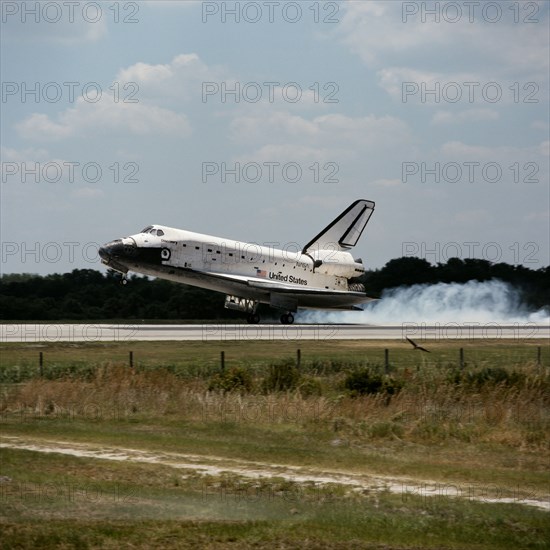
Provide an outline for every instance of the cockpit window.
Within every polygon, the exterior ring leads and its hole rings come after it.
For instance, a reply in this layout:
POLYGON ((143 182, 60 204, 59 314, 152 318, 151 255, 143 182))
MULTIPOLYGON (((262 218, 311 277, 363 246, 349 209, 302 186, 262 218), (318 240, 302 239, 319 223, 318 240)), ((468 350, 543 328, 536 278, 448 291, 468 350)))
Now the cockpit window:
POLYGON ((141 231, 141 233, 148 233, 153 235, 162 236, 164 235, 164 231, 159 229, 157 229, 150 225, 151 226, 148 226, 141 231))

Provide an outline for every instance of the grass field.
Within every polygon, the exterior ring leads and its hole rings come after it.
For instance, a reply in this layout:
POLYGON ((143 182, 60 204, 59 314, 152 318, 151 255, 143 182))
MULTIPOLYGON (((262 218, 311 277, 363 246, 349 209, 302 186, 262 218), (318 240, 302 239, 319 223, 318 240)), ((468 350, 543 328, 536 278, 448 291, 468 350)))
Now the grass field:
POLYGON ((407 343, 370 341, 232 342, 176 342, 1 344, 0 359, 2 448, 0 477, 2 548, 204 547, 209 548, 549 548, 550 350, 547 341, 479 341, 422 342, 432 353, 413 351, 407 343), (134 368, 128 368, 128 351, 133 351, 134 368), (464 350, 464 368, 459 367, 459 348, 464 350), (384 364, 384 348, 389 348, 389 369, 384 364), (302 352, 299 370, 295 366, 297 348, 302 352), (225 352, 225 370, 221 374, 220 353, 225 352), (42 377, 38 363, 38 353, 43 352, 42 377), (538 346, 542 350, 540 366, 536 363, 538 346))

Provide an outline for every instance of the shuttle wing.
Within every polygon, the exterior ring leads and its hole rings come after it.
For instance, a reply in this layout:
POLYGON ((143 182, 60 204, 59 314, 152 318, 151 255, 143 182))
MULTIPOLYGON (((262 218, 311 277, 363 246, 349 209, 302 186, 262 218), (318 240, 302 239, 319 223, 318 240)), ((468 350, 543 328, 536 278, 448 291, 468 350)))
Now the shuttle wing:
POLYGON ((302 250, 303 254, 317 250, 339 250, 343 251, 348 250, 356 245, 374 210, 375 203, 371 201, 362 199, 354 202, 305 246, 302 250))
POLYGON ((262 278, 258 278, 222 273, 194 271, 198 276, 202 275, 206 278, 213 277, 239 283, 251 287, 270 292, 317 295, 341 295, 339 296, 348 295, 364 296, 364 293, 359 292, 325 289, 294 285, 276 281, 267 281, 262 278))

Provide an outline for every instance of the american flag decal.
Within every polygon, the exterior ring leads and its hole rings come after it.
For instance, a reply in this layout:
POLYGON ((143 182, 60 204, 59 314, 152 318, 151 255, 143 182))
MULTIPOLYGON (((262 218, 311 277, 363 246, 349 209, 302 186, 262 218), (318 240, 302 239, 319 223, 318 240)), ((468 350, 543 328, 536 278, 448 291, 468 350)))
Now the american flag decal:
POLYGON ((264 277, 264 279, 267 275, 267 272, 264 270, 257 269, 256 274, 259 277, 264 277))

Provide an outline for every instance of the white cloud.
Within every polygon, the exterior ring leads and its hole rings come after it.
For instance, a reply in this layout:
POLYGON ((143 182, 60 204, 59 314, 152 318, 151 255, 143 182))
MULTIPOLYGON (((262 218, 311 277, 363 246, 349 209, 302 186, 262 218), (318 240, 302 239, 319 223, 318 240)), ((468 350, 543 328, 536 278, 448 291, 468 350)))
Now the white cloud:
POLYGON ((21 137, 32 140, 57 140, 69 137, 72 133, 71 128, 65 124, 60 124, 52 121, 48 115, 38 113, 34 113, 25 119, 20 123, 16 125, 16 130, 21 137))
POLYGON ((72 194, 75 198, 84 199, 91 199, 102 198, 106 195, 103 190, 98 188, 82 187, 84 188, 77 189, 72 192, 72 194))
POLYGON ((201 5, 203 3, 202 0, 143 0, 141 4, 149 7, 162 8, 169 8, 176 9, 185 8, 189 8, 201 5))
POLYGON ((372 182, 371 183, 376 186, 387 187, 402 186, 403 184, 402 180, 396 179, 379 179, 372 182))
POLYGON ((44 149, 27 148, 22 150, 18 150, 13 148, 9 148, 2 146, 0 149, 0 156, 3 162, 12 162, 33 161, 33 162, 47 159, 49 155, 48 151, 44 149))
POLYGON ((544 131, 549 132, 550 126, 547 121, 540 120, 536 120, 531 123, 531 128, 544 131))
POLYGON ((524 217, 525 222, 542 222, 547 224, 550 220, 550 210, 544 210, 540 211, 527 213, 524 217))
POLYGON ((437 111, 432 118, 432 124, 440 125, 445 124, 457 124, 477 122, 492 121, 499 119, 499 113, 492 109, 470 109, 456 112, 445 110, 437 111))
POLYGON ((204 64, 195 53, 178 55, 168 64, 150 64, 139 62, 119 71, 115 80, 118 84, 119 93, 116 101, 112 93, 104 92, 98 102, 91 102, 89 98, 79 97, 73 106, 55 116, 51 116, 41 113, 34 113, 16 125, 16 129, 21 137, 31 140, 58 140, 80 136, 84 132, 102 134, 114 132, 128 132, 135 135, 159 134, 186 137, 191 134, 191 127, 186 114, 179 112, 182 100, 199 99, 201 94, 201 82, 221 79, 221 69, 211 68, 204 64), (166 108, 172 103, 174 108, 166 108))
MULTIPOLYGON (((289 144, 278 144, 276 145, 266 145, 261 147, 257 150, 238 157, 235 161, 240 163, 254 162, 258 163, 271 162, 298 162, 305 163, 317 161, 318 162, 330 162, 335 160, 335 150, 331 149, 289 144)), ((342 160, 342 154, 339 150, 338 160, 342 160)))
POLYGON ((389 173, 395 178, 395 163, 390 164, 391 155, 408 156, 415 144, 408 126, 399 118, 388 116, 377 117, 373 115, 362 117, 352 117, 341 114, 328 114, 310 118, 285 112, 251 116, 236 116, 231 123, 231 137, 243 152, 234 156, 233 161, 243 163, 278 163, 282 166, 291 162, 300 163, 304 176, 304 182, 308 178, 325 183, 344 182, 354 185, 361 181, 385 178, 389 173))
POLYGON ((493 221, 493 217, 491 213, 485 209, 471 209, 457 212, 453 215, 454 220, 462 224, 474 224, 485 223, 493 221))
MULTIPOLYGON (((399 66, 423 73, 447 74, 449 79, 456 81, 465 68, 480 82, 487 82, 489 78, 508 81, 521 80, 525 81, 546 82, 548 78, 549 57, 548 52, 548 11, 543 1, 537 2, 539 23, 515 23, 512 11, 503 7, 501 20, 496 23, 484 22, 480 5, 473 23, 469 22, 467 13, 456 23, 446 22, 443 17, 437 24, 429 14, 422 23, 421 10, 436 7, 433 2, 410 3, 419 8, 419 13, 404 17, 405 2, 377 1, 361 2, 351 1, 345 3, 344 15, 336 33, 370 68, 400 71, 399 66), (457 67, 450 73, 448 66, 457 67)), ((390 76, 380 71, 381 82, 387 82, 390 76)), ((437 3, 440 9, 447 3, 437 3)))
POLYGON ((186 116, 158 106, 139 103, 116 103, 110 98, 103 98, 96 103, 90 103, 79 97, 75 106, 64 111, 53 120, 48 115, 35 113, 16 125, 16 130, 21 137, 29 140, 46 141, 58 140, 75 137, 89 136, 91 131, 95 134, 110 134, 114 132, 128 132, 135 135, 164 134, 186 137, 191 133, 191 128, 186 116))
POLYGON ((357 151, 362 147, 369 147, 378 148, 393 144, 407 142, 411 139, 408 126, 400 119, 390 116, 377 117, 373 115, 355 118, 340 114, 329 114, 307 119, 301 116, 290 114, 286 112, 277 112, 267 116, 238 116, 231 122, 233 140, 255 143, 296 143, 301 144, 306 143, 310 146, 336 146, 357 151))
POLYGON ((524 159, 540 160, 540 157, 545 155, 549 142, 543 142, 536 146, 530 147, 506 146, 492 146, 472 145, 459 141, 445 142, 441 147, 441 152, 447 159, 464 160, 483 160, 489 162, 499 162, 511 164, 515 161, 520 161, 524 159))
POLYGON ((220 67, 211 67, 204 63, 196 53, 189 53, 176 55, 168 64, 150 64, 139 62, 119 71, 116 80, 122 83, 135 82, 139 87, 139 97, 159 101, 172 101, 181 104, 182 100, 188 101, 192 99, 201 100, 203 83, 212 82, 228 81, 228 85, 233 81, 228 76, 226 71, 220 67))

